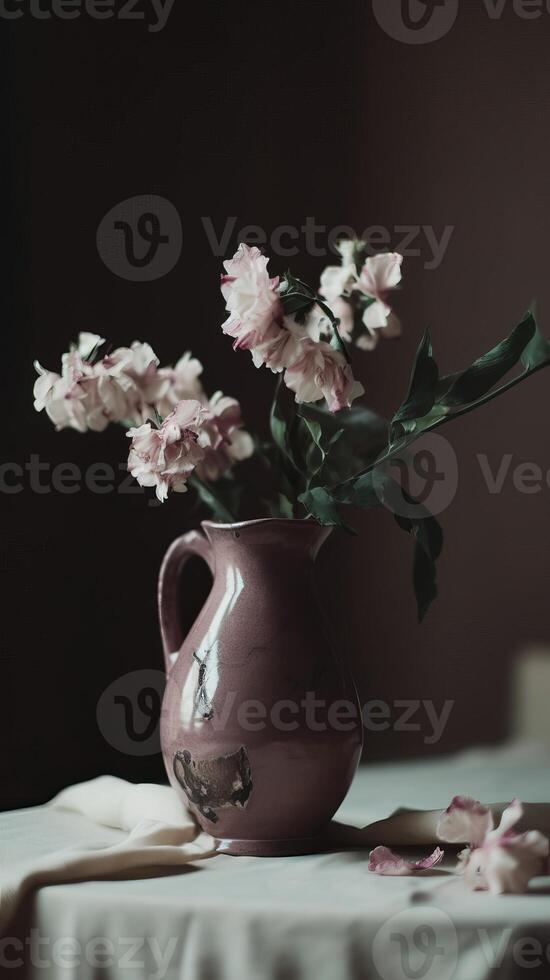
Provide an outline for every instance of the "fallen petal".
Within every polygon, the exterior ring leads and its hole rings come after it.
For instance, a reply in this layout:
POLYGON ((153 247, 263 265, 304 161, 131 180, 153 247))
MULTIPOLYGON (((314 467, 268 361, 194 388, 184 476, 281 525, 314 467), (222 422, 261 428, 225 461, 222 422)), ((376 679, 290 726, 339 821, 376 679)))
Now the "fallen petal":
POLYGON ((522 819, 524 811, 522 803, 515 797, 510 804, 503 811, 499 827, 487 835, 486 842, 498 841, 505 836, 509 835, 515 825, 522 819))
POLYGON ((475 847, 479 846, 493 827, 493 818, 490 809, 472 798, 461 796, 455 796, 447 809, 442 815, 437 824, 436 832, 439 839, 452 843, 468 843, 475 847))
POLYGON ((388 847, 378 846, 369 854, 369 871, 380 875, 393 876, 410 875, 419 871, 429 870, 437 865, 442 861, 444 854, 443 850, 437 847, 432 854, 418 861, 410 861, 392 852, 388 847))

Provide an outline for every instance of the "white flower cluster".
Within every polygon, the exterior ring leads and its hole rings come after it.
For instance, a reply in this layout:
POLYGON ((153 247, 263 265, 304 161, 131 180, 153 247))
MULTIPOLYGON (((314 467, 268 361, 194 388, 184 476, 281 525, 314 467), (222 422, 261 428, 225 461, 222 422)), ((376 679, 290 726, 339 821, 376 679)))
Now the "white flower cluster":
POLYGON ((39 376, 34 385, 34 406, 37 411, 45 410, 57 429, 72 428, 80 432, 104 430, 109 423, 122 423, 132 427, 128 433, 132 440, 129 458, 129 470, 143 486, 156 486, 158 499, 165 500, 169 489, 183 491, 188 478, 195 469, 200 479, 217 481, 234 463, 252 455, 254 448, 252 437, 242 429, 241 409, 237 401, 218 392, 209 398, 204 391, 200 379, 203 369, 201 363, 188 352, 172 367, 160 368, 158 359, 149 344, 136 341, 128 348, 120 348, 102 357, 94 358, 105 341, 101 337, 88 333, 80 333, 78 343, 62 356, 61 374, 46 370, 36 361, 35 366, 39 376))

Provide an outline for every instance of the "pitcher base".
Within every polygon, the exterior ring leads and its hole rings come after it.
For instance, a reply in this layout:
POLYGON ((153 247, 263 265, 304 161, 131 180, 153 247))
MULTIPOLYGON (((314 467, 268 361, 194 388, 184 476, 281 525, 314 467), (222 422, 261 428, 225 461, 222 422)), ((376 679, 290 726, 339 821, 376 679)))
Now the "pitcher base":
POLYGON ((229 855, 242 856, 269 857, 282 857, 321 853, 327 849, 327 840, 320 835, 315 837, 265 840, 251 840, 226 838, 217 840, 216 853, 224 853, 229 855))

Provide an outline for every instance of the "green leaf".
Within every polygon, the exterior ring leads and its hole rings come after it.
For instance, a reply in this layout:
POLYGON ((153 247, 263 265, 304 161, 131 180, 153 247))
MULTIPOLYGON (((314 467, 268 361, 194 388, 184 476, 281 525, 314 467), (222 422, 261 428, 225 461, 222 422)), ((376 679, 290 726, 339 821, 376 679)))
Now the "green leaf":
MULTIPOLYGON (((431 604, 438 595, 437 584, 436 562, 441 553, 443 544, 443 533, 441 527, 435 518, 419 505, 415 503, 415 509, 418 509, 418 516, 410 517, 395 516, 397 524, 407 533, 411 534, 415 540, 413 563, 413 584, 417 603, 418 619, 422 623, 431 604)), ((414 504, 413 498, 408 497, 408 501, 414 504)))
MULTIPOLYGON (((489 402, 550 363, 550 344, 540 334, 532 313, 528 313, 511 334, 463 371, 436 380, 433 402, 431 396, 421 397, 426 386, 419 383, 419 389, 412 381, 408 399, 394 417, 391 428, 391 449, 401 450, 424 433, 432 430, 489 402), (498 383, 515 367, 520 364, 524 367, 522 372, 497 387, 498 383), (418 414, 414 415, 412 408, 414 403, 418 403, 418 414), (404 411, 404 406, 411 401, 411 411, 404 411)), ((418 352, 422 360, 421 350, 425 342, 425 337, 418 352)), ((421 378, 425 378, 425 373, 421 371, 421 378)), ((433 380, 430 375, 429 388, 433 380)))
POLYGON ((329 453, 331 449, 333 449, 336 445, 345 432, 345 428, 340 428, 331 436, 328 442, 326 452, 329 453))
MULTIPOLYGON (((407 517, 394 513, 395 519, 400 528, 412 536, 414 540, 413 569, 413 585, 417 603, 418 621, 422 622, 433 600, 437 597, 436 562, 442 550, 443 534, 440 525, 432 515, 401 488, 397 488, 411 512, 407 517)), ((344 504, 364 509, 382 506, 390 496, 395 500, 395 493, 390 495, 390 490, 396 488, 394 481, 386 474, 371 472, 360 477, 349 486, 345 493, 338 493, 321 486, 307 491, 299 497, 309 516, 314 517, 320 524, 338 526, 355 533, 342 519, 339 507, 344 504)))
POLYGON ((220 497, 219 492, 210 485, 200 480, 195 472, 189 479, 189 484, 196 492, 201 501, 211 512, 214 519, 222 523, 234 523, 236 519, 235 515, 231 512, 220 497))
POLYGON ((369 463, 373 462, 387 445, 388 437, 388 423, 375 413, 364 407, 355 405, 350 409, 331 414, 324 405, 310 404, 300 406, 300 415, 307 420, 318 423, 322 430, 321 443, 325 452, 325 459, 320 475, 327 486, 332 486, 361 473, 369 463))
MULTIPOLYGON (((473 403, 487 394, 518 362, 537 333, 536 323, 532 314, 528 314, 509 337, 499 343, 491 350, 475 361, 471 366, 461 373, 442 378, 439 387, 440 392, 438 401, 442 406, 459 407, 473 403)), ((538 343, 548 346, 539 335, 538 343)))
MULTIPOLYGON (((434 358, 429 333, 425 334, 418 349, 406 399, 392 420, 390 439, 385 451, 369 463, 360 477, 345 480, 331 490, 337 500, 359 506, 377 506, 372 494, 373 486, 370 479, 377 465, 391 460, 422 435, 489 402, 534 373, 550 364, 550 345, 539 332, 533 314, 529 312, 511 334, 463 371, 440 378, 434 358), (506 382, 505 377, 521 363, 523 370, 506 382)), ((420 621, 425 616, 430 604, 437 595, 435 563, 442 547, 442 533, 439 525, 432 516, 419 510, 417 518, 396 516, 397 523, 415 538, 413 577, 420 621)), ((374 489, 384 494, 383 482, 374 489)))
POLYGON ((302 427, 302 439, 307 434, 309 438, 309 444, 306 449, 305 454, 305 462, 307 470, 306 476, 308 487, 312 484, 322 468, 324 462, 326 458, 325 450, 322 444, 322 429, 319 423, 314 421, 303 418, 299 415, 296 424, 302 427))
POLYGON ((303 505, 307 512, 308 516, 314 517, 317 522, 325 526, 338 526, 348 531, 349 533, 356 534, 356 532, 343 521, 338 509, 338 502, 325 487, 317 487, 306 491, 300 495, 299 500, 303 505))
POLYGON ((274 441, 282 454, 286 476, 293 486, 297 494, 308 488, 323 464, 324 451, 315 440, 321 436, 314 421, 310 429, 310 422, 297 413, 295 400, 291 393, 279 379, 271 414, 271 429, 274 441))
POLYGON ((163 423, 163 417, 159 413, 156 407, 153 408, 154 415, 148 416, 146 421, 150 422, 155 429, 159 429, 163 423))
POLYGON ((530 342, 528 343, 521 356, 521 362, 526 370, 536 370, 546 364, 550 355, 550 343, 542 336, 537 328, 530 342))
MULTIPOLYGON (((388 492, 390 479, 380 467, 390 461, 422 435, 491 401, 550 363, 550 343, 539 333, 533 313, 528 313, 511 334, 463 371, 440 378, 428 331, 423 337, 417 353, 406 398, 392 420, 389 440, 384 422, 383 441, 380 425, 362 424, 354 411, 340 413, 331 421, 319 406, 301 406, 302 421, 317 422, 323 431, 308 428, 309 438, 324 451, 326 458, 316 478, 326 484, 308 488, 298 497, 308 514, 323 524, 344 526, 340 512, 341 504, 370 509, 383 503, 388 492), (521 364, 521 370, 506 381, 506 376, 521 364), (365 435, 374 435, 374 439, 363 442, 365 435)), ((414 504, 414 514, 395 516, 399 526, 414 537, 415 544, 413 574, 419 619, 423 619, 436 594, 436 562, 442 547, 442 531, 434 517, 418 504, 414 504)))
POLYGON ((336 488, 333 491, 334 498, 343 503, 363 509, 369 509, 380 506, 383 502, 383 497, 381 483, 381 478, 375 469, 360 476, 355 480, 345 486, 343 490, 336 488))
POLYGON ((283 465, 279 449, 273 442, 258 445, 256 452, 256 458, 260 467, 260 472, 253 477, 257 479, 270 497, 279 493, 285 496, 291 501, 295 499, 295 487, 283 465))
POLYGON ((228 471, 217 480, 214 485, 216 498, 219 500, 227 512, 233 515, 233 519, 242 519, 241 515, 243 503, 243 498, 245 487, 245 464, 249 461, 242 461, 236 463, 232 469, 228 471))
POLYGON ((279 291, 284 314, 294 317, 299 324, 305 322, 306 316, 311 310, 316 300, 315 293, 312 289, 300 280, 296 279, 289 271, 283 277, 279 291))
POLYGON ((271 434, 276 445, 285 458, 292 462, 288 438, 289 427, 292 419, 289 409, 288 399, 285 395, 285 391, 283 386, 282 377, 280 377, 277 384, 271 410, 270 419, 271 434))
POLYGON ((418 348, 412 372, 406 399, 393 418, 393 423, 400 422, 415 418, 419 415, 425 415, 431 410, 434 403, 436 387, 439 375, 437 365, 433 357, 431 340, 429 331, 426 331, 418 348))
POLYGON ((282 296, 282 304, 285 315, 293 315, 298 323, 303 323, 307 314, 312 308, 314 304, 314 299, 305 295, 298 293, 293 293, 282 296))
MULTIPOLYGON (((343 504, 364 508, 376 507, 383 501, 390 485, 380 466, 396 456, 422 435, 489 402, 550 363, 550 344, 539 332, 533 314, 529 312, 511 334, 463 371, 440 378, 432 350, 430 335, 426 332, 418 349, 406 398, 392 420, 390 439, 383 450, 359 472, 331 485, 329 490, 319 487, 315 500, 306 499, 310 514, 335 522, 339 514, 338 505, 343 504), (507 381, 503 380, 519 364, 524 369, 507 381)), ((415 538, 413 577, 419 616, 421 621, 437 593, 435 564, 442 547, 442 532, 437 520, 416 504, 414 516, 396 516, 397 523, 415 538)), ((340 437, 336 446, 345 445, 345 439, 340 437)), ((344 413, 339 413, 339 424, 344 413)))
POLYGON ((324 455, 324 451, 321 440, 322 440, 322 428, 319 422, 311 419, 303 418, 314 443, 324 455))
POLYGON ((550 345, 538 331, 533 315, 529 313, 511 335, 464 371, 437 379, 433 403, 430 391, 433 383, 433 360, 425 335, 420 346, 416 363, 422 365, 420 372, 414 371, 407 399, 393 418, 390 430, 390 439, 385 452, 378 456, 375 462, 380 463, 390 459, 424 434, 489 402, 550 363, 550 345), (498 387, 494 385, 520 362, 524 370, 498 387), (413 408, 415 403, 421 413, 432 403, 426 414, 413 415, 413 408), (431 361, 432 365, 426 369, 426 361, 431 361))
POLYGON ((441 553, 443 542, 443 533, 439 524, 427 508, 417 501, 384 470, 374 470, 355 481, 353 502, 355 506, 370 507, 383 504, 393 512, 395 521, 401 529, 412 536, 414 540, 413 569, 413 585, 416 598, 419 623, 423 621, 431 603, 437 596, 436 573, 436 562, 441 553))

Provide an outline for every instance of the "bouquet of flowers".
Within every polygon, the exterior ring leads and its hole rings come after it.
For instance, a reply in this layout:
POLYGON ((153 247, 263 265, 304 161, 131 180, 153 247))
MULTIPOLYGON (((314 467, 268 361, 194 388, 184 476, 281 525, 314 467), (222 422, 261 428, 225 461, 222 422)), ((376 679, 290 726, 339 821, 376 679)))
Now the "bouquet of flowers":
POLYGON ((220 285, 228 314, 221 331, 233 339, 233 349, 249 351, 255 368, 265 367, 278 377, 270 419, 270 440, 250 435, 244 428, 239 401, 220 392, 208 396, 201 383, 203 365, 188 352, 172 367, 162 367, 149 344, 135 341, 130 347, 106 350, 104 338, 85 332, 62 358, 61 374, 46 370, 36 361, 35 408, 46 413, 58 429, 103 431, 111 422, 125 426, 130 443, 127 467, 141 486, 155 488, 159 501, 165 501, 170 491, 181 493, 191 489, 219 522, 232 522, 252 517, 301 518, 351 529, 344 517, 347 508, 376 508, 399 496, 407 506, 394 509, 397 524, 414 538, 413 578, 420 620, 437 594, 435 564, 443 545, 439 523, 392 478, 391 467, 419 437, 482 405, 550 362, 550 344, 542 337, 530 312, 508 337, 461 372, 440 376, 428 331, 423 336, 416 355, 406 396, 389 423, 356 401, 365 391, 353 374, 350 351, 354 346, 372 352, 380 337, 398 337, 401 327, 391 308, 391 294, 401 281, 402 257, 396 253, 369 255, 366 242, 345 240, 339 244, 341 263, 324 269, 317 289, 288 273, 271 278, 267 258, 256 248, 241 244, 233 258, 225 262, 220 285))

